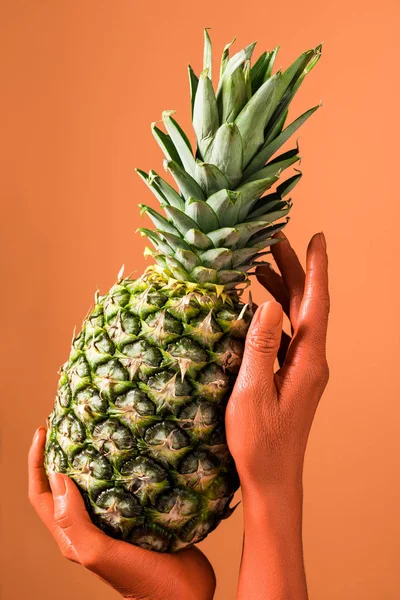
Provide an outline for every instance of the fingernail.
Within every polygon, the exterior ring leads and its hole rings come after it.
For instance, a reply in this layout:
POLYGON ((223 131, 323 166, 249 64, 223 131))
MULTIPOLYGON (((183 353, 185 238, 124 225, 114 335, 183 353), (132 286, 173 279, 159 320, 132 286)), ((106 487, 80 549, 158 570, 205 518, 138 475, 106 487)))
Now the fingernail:
POLYGON ((38 439, 42 429, 43 430, 46 429, 42 426, 41 426, 39 427, 38 427, 34 434, 33 439, 33 443, 36 443, 38 439))
POLYGON ((66 487, 65 483, 64 478, 61 474, 53 472, 52 471, 49 475, 49 479, 50 485, 52 491, 55 496, 61 496, 65 495, 66 491, 66 487))
POLYGON ((324 233, 322 232, 320 232, 320 241, 323 248, 326 252, 327 246, 326 239, 324 233))
POLYGON ((282 308, 280 304, 276 302, 273 301, 262 304, 260 308, 260 314, 259 318, 261 322, 267 326, 272 327, 278 326, 282 318, 282 308))

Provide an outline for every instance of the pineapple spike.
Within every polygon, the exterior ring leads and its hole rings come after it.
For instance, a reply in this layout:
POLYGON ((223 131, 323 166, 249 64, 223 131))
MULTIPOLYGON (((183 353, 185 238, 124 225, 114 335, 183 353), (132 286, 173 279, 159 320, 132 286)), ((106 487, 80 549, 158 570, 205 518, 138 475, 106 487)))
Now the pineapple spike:
POLYGON ((158 187, 155 183, 147 173, 139 169, 135 169, 135 170, 138 174, 142 180, 143 180, 153 193, 162 206, 169 203, 167 199, 161 192, 158 187))
POLYGON ((250 60, 252 56, 255 46, 257 42, 253 42, 243 49, 231 57, 227 62, 224 68, 224 71, 220 79, 217 90, 216 94, 217 98, 220 93, 221 93, 222 85, 224 78, 229 75, 235 70, 240 67, 246 60, 250 60))
POLYGON ((163 111, 162 115, 162 119, 169 136, 177 151, 183 166, 188 173, 193 176, 195 168, 195 160, 189 140, 177 122, 172 117, 175 111, 163 111))
POLYGON ((164 198, 166 203, 179 209, 184 211, 184 201, 182 197, 177 193, 175 189, 162 178, 152 169, 149 173, 148 181, 149 187, 153 188, 164 198))
POLYGON ((215 134, 219 126, 219 119, 217 102, 212 85, 211 79, 209 77, 208 69, 204 69, 201 73, 195 97, 193 115, 193 127, 196 135, 199 151, 204 159, 207 148, 215 134))
MULTIPOLYGON (((123 264, 120 269, 117 276, 117 280, 118 284, 123 278, 123 275, 125 267, 125 265, 123 264)), ((95 303, 96 301, 96 295, 95 297, 95 303)))
POLYGON ((164 133, 163 131, 156 126, 156 122, 151 123, 151 129, 154 137, 162 150, 167 160, 173 160, 182 166, 182 163, 178 152, 169 135, 164 133))
POLYGON ((208 31, 211 28, 204 28, 204 47, 203 66, 203 70, 208 70, 209 77, 212 82, 212 49, 211 40, 208 31))
POLYGON ((193 120, 193 118, 194 102, 198 84, 198 78, 189 64, 188 66, 189 84, 190 88, 191 108, 191 116, 193 120))
POLYGON ((167 172, 171 173, 177 184, 183 197, 186 199, 192 196, 200 199, 204 200, 205 198, 203 191, 199 185, 193 178, 190 174, 185 171, 177 162, 164 160, 164 167, 167 172))
POLYGON ((153 209, 146 205, 140 204, 138 205, 141 210, 141 214, 146 213, 157 227, 162 229, 175 235, 180 235, 177 229, 163 217, 153 209))
POLYGON ((236 41, 236 37, 234 37, 232 41, 229 43, 225 45, 221 58, 220 69, 220 80, 221 80, 225 70, 227 64, 229 60, 229 52, 230 48, 234 43, 236 41))

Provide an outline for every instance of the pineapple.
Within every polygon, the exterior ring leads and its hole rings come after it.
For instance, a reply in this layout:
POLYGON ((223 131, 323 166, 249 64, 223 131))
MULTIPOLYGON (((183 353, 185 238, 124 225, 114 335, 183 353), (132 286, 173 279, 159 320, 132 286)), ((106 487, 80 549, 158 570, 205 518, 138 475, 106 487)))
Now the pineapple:
POLYGON ((165 154, 165 168, 175 181, 178 191, 154 171, 136 170, 163 207, 165 217, 147 205, 139 205, 155 225, 155 230, 139 229, 155 247, 146 251, 155 261, 139 279, 124 278, 121 271, 116 284, 103 296, 96 294, 95 305, 85 319, 80 333, 73 339, 70 357, 61 369, 57 397, 48 422, 45 468, 70 475, 80 488, 93 522, 109 535, 157 552, 176 551, 200 541, 234 510, 229 506, 239 482, 224 434, 224 410, 240 366, 246 333, 252 316, 252 305, 241 300, 255 266, 263 263, 268 247, 279 240, 270 237, 286 225, 292 201, 286 198, 302 176, 300 170, 272 189, 284 170, 299 161, 298 146, 272 158, 293 133, 318 109, 316 105, 285 127, 290 102, 304 78, 320 58, 321 46, 303 53, 288 69, 271 74, 278 49, 263 53, 251 67, 254 43, 229 57, 231 42, 223 49, 218 87, 213 87, 210 37, 205 29, 204 66, 199 79, 189 65, 192 118, 197 143, 194 153, 189 140, 169 110, 161 115, 165 131, 153 124, 152 133, 165 154))

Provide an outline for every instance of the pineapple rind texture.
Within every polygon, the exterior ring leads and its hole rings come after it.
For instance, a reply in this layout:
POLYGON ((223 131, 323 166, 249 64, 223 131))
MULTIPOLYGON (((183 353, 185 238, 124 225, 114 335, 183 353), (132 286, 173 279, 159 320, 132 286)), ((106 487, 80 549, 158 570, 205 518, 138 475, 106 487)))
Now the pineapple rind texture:
POLYGON ((49 421, 45 460, 46 469, 68 474, 78 484, 93 522, 113 537, 159 552, 176 551, 200 541, 234 510, 229 505, 240 482, 225 440, 224 411, 241 362, 245 337, 252 315, 252 307, 242 303, 241 296, 257 266, 262 265, 269 246, 280 241, 275 235, 287 224, 292 203, 288 196, 303 175, 299 171, 282 181, 282 173, 300 161, 298 145, 276 156, 277 152, 320 106, 314 106, 285 127, 290 103, 304 79, 321 57, 321 45, 305 52, 286 70, 271 74, 278 49, 263 53, 251 67, 254 43, 229 57, 231 42, 223 50, 217 87, 213 86, 211 40, 205 30, 204 64, 199 78, 189 66, 192 119, 196 142, 195 149, 173 116, 173 111, 162 112, 163 130, 153 122, 151 131, 165 156, 164 166, 169 182, 154 171, 136 170, 159 202, 165 217, 148 205, 139 205, 155 225, 154 231, 143 227, 139 230, 155 247, 144 251, 156 261, 138 280, 123 279, 120 272, 116 285, 104 296, 99 296, 72 345, 70 357, 61 370, 56 402, 49 421))
POLYGON ((246 332, 252 316, 252 308, 241 303, 238 297, 221 297, 216 290, 198 288, 189 290, 182 284, 165 279, 150 270, 139 280, 122 279, 104 296, 97 296, 96 304, 84 321, 81 331, 73 341, 69 359, 62 367, 55 406, 49 418, 46 458, 46 469, 68 474, 80 488, 93 522, 111 536, 157 551, 176 551, 201 540, 231 513, 230 503, 238 485, 237 474, 226 444, 224 429, 225 407, 240 365, 246 332))

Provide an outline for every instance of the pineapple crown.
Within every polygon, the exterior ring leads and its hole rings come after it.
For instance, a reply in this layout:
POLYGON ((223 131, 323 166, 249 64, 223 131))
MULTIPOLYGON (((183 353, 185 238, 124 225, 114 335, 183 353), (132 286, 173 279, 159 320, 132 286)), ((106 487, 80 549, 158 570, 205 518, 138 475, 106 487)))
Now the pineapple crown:
POLYGON ((224 47, 221 60, 219 82, 215 92, 212 81, 212 49, 209 34, 204 30, 204 61, 202 74, 198 78, 189 64, 192 121, 197 143, 195 153, 187 136, 172 115, 174 111, 163 111, 162 119, 166 132, 152 123, 152 131, 165 156, 164 167, 176 182, 179 192, 154 171, 135 169, 157 198, 165 213, 165 217, 146 205, 139 205, 155 224, 155 231, 140 227, 141 234, 147 236, 156 250, 146 249, 154 258, 156 265, 150 268, 168 280, 186 282, 231 293, 247 286, 254 266, 266 263, 261 260, 268 252, 266 248, 281 240, 272 236, 286 225, 292 204, 286 197, 303 175, 299 171, 278 185, 275 190, 265 194, 280 179, 282 172, 300 160, 298 145, 272 159, 276 152, 321 105, 314 106, 285 127, 289 106, 302 81, 320 59, 321 45, 305 52, 285 71, 272 72, 279 46, 269 52, 263 52, 252 67, 251 62, 255 42, 230 57, 229 50, 235 39, 224 47))

